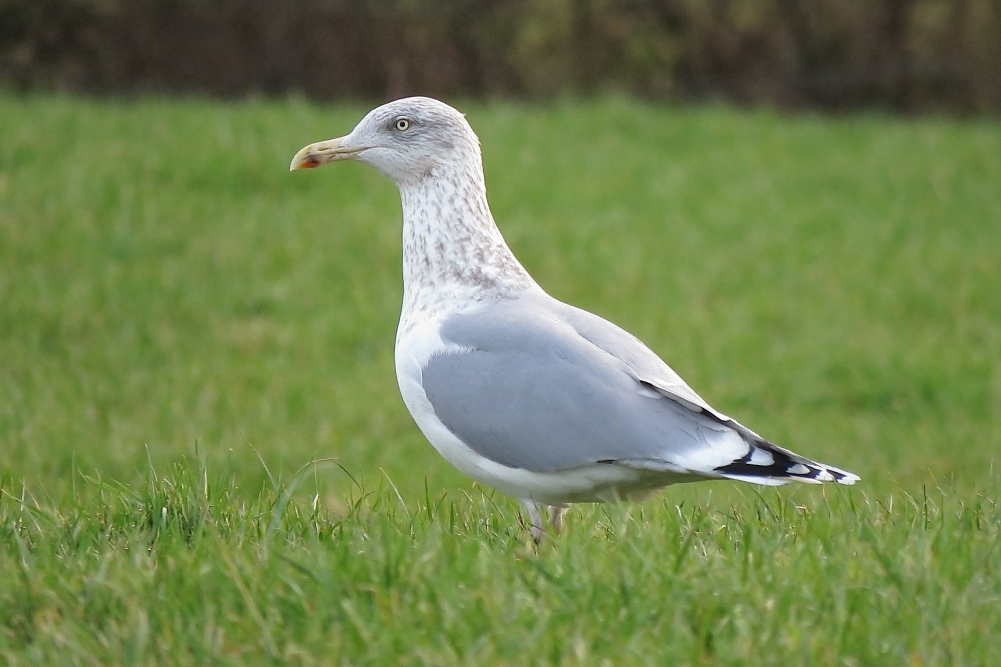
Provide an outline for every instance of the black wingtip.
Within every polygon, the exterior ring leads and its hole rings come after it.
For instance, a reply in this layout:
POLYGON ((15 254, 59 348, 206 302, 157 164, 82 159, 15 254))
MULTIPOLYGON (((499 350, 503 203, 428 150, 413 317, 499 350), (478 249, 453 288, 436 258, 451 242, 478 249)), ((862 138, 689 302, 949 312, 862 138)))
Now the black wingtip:
POLYGON ((766 442, 750 445, 749 451, 745 456, 726 465, 715 468, 714 471, 722 475, 738 477, 744 479, 768 479, 775 480, 788 479, 818 483, 832 481, 840 484, 851 485, 860 478, 851 473, 803 458, 786 451, 779 447, 766 442))

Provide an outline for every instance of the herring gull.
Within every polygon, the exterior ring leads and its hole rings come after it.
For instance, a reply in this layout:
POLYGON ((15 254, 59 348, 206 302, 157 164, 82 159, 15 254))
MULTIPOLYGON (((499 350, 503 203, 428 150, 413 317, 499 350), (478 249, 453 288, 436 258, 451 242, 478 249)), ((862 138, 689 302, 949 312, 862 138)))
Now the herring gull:
POLYGON ((333 161, 356 160, 372 166, 398 185, 403 207, 403 301, 395 348, 396 373, 403 400, 421 431, 440 454, 462 472, 521 501, 528 513, 536 541, 544 530, 539 508, 548 505, 553 531, 560 532, 563 511, 569 503, 643 498, 669 484, 721 478, 778 486, 789 481, 855 483, 859 476, 778 447, 709 405, 640 340, 605 319, 552 298, 532 278, 505 243, 488 206, 478 137, 460 112, 439 101, 421 96, 392 101, 369 112, 347 136, 308 145, 295 154, 289 170, 317 167, 333 161))

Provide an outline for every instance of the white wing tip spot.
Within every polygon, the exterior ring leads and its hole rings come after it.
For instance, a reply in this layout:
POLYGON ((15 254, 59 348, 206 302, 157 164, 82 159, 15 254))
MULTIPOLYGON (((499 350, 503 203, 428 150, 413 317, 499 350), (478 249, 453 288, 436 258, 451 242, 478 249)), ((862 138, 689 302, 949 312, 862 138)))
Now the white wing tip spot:
MULTIPOLYGON (((775 459, 772 453, 762 448, 754 447, 752 450, 751 455, 747 462, 749 465, 765 466, 765 467, 774 465, 775 459)), ((803 466, 799 466, 803 469, 803 473, 807 472, 807 469, 803 466)))

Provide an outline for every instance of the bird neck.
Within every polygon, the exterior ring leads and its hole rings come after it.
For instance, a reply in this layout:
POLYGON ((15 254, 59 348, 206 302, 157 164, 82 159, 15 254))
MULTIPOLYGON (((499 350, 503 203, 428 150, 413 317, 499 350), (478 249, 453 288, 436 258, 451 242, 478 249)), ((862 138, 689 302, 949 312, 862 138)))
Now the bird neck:
POLYGON ((403 209, 403 261, 404 299, 400 334, 405 327, 442 312, 461 308, 473 302, 506 297, 537 286, 507 245, 493 219, 487 201, 482 169, 468 164, 463 168, 438 167, 418 182, 400 186, 403 209))

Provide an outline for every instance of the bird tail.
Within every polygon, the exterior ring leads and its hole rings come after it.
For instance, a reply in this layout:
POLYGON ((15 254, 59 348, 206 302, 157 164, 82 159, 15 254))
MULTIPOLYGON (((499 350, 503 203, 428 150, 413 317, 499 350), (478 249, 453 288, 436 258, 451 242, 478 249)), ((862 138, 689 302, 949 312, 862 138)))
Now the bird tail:
POLYGON ((861 478, 850 472, 808 459, 762 439, 756 439, 749 443, 750 449, 746 455, 725 465, 717 467, 713 471, 725 478, 771 486, 783 485, 791 481, 810 483, 835 482, 846 485, 852 485, 861 478))

